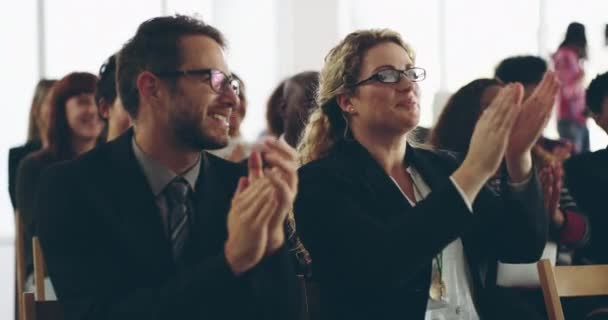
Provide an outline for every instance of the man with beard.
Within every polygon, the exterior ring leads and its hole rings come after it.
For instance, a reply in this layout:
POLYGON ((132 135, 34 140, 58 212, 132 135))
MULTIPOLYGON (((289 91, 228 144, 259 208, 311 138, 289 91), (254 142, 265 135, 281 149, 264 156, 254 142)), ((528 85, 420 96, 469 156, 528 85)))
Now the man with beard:
POLYGON ((228 141, 228 118, 238 98, 238 82, 233 79, 224 59, 224 39, 219 31, 201 21, 185 16, 154 18, 140 25, 136 34, 120 51, 117 66, 117 84, 124 106, 134 121, 134 127, 120 137, 72 162, 59 165, 45 172, 37 206, 41 219, 39 231, 49 273, 68 319, 294 319, 295 275, 286 250, 283 224, 297 191, 296 152, 281 141, 267 140, 263 148, 265 170, 258 151, 251 156, 248 175, 241 167, 201 151, 225 146, 228 141))

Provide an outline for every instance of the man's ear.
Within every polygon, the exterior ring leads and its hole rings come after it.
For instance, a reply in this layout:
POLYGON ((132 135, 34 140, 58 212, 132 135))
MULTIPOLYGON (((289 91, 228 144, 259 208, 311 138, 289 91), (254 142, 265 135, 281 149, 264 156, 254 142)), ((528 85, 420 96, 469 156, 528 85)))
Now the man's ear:
POLYGON ((161 81, 157 76, 152 73, 148 71, 144 71, 137 76, 136 83, 137 87, 141 100, 149 101, 150 100, 158 99, 160 96, 161 81))
POLYGON ((354 109, 351 96, 347 94, 339 94, 336 98, 336 100, 339 106, 342 110, 343 112, 351 114, 355 114, 356 110, 354 109))

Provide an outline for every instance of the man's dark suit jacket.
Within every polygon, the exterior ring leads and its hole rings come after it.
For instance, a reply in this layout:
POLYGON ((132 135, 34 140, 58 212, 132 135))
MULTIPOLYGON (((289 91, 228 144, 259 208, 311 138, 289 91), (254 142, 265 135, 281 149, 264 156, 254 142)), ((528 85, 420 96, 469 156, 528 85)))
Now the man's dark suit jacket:
POLYGON ((33 141, 27 143, 22 146, 17 147, 9 149, 9 191, 11 202, 14 208, 16 208, 16 189, 17 175, 20 162, 29 154, 40 149, 42 144, 38 141, 33 141))
POLYGON ((486 266, 499 260, 506 262, 533 262, 541 256, 547 237, 547 221, 536 176, 528 184, 525 192, 507 192, 501 196, 487 188, 483 189, 475 200, 472 214, 448 176, 459 166, 457 160, 446 153, 408 147, 404 161, 414 166, 433 192, 412 208, 395 184, 371 156, 365 148, 355 141, 343 141, 338 143, 326 157, 303 166, 299 171, 300 184, 295 209, 298 231, 313 260, 313 273, 320 283, 321 308, 324 319, 424 319, 429 292, 432 259, 450 243, 460 237, 463 243, 465 256, 471 272, 473 297, 482 319, 488 312, 483 293, 486 266))
POLYGON ((603 264, 608 264, 608 191, 608 148, 593 152, 585 153, 575 156, 567 160, 564 165, 566 184, 568 188, 581 210, 587 213, 592 228, 591 238, 587 247, 583 249, 578 250, 577 254, 590 263, 603 264))
POLYGON ((243 275, 235 276, 230 270, 223 251, 227 233, 227 214, 239 177, 246 174, 242 167, 203 152, 201 162, 201 171, 195 187, 194 213, 191 218, 192 226, 183 259, 179 265, 173 262, 170 246, 154 196, 134 155, 131 142, 134 131, 130 130, 115 141, 98 147, 76 160, 53 166, 43 172, 36 211, 39 216, 38 230, 48 269, 59 299, 66 309, 67 319, 291 319, 297 302, 296 294, 295 274, 287 251, 284 247, 243 275))

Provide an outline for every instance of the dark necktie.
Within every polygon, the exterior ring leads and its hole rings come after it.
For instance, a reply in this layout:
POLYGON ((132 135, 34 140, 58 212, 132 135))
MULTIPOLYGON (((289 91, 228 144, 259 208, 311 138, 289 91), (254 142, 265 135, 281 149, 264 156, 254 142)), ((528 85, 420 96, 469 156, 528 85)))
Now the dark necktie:
POLYGON ((166 188, 166 196, 168 208, 168 215, 167 219, 168 223, 169 235, 171 241, 173 257, 176 262, 181 256, 190 231, 189 222, 189 215, 191 212, 191 205, 189 197, 188 198, 190 188, 186 180, 181 177, 176 177, 166 188))

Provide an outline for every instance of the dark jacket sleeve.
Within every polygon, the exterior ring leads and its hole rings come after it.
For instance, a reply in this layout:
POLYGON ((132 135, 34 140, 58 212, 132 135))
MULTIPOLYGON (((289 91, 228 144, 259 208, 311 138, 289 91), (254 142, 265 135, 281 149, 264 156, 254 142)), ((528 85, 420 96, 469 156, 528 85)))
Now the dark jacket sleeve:
POLYGON ((259 306, 261 314, 260 319, 270 320, 275 319, 296 319, 303 306, 299 303, 301 298, 297 283, 295 269, 287 246, 284 245, 278 252, 262 260, 250 273, 253 297, 255 300, 254 306, 259 306))
POLYGON ((119 221, 105 221, 82 189, 82 183, 68 167, 58 166, 45 171, 41 179, 41 191, 36 207, 40 217, 39 232, 49 273, 52 279, 60 301, 64 306, 67 319, 238 319, 251 310, 251 301, 258 301, 265 309, 254 309, 251 319, 279 319, 269 317, 276 315, 281 317, 290 310, 286 307, 290 282, 280 282, 288 277, 288 272, 283 269, 285 261, 289 262, 284 249, 268 259, 251 271, 240 276, 234 276, 221 249, 217 255, 185 267, 171 276, 161 279, 144 279, 145 286, 125 291, 124 283, 134 280, 125 278, 137 275, 137 270, 132 270, 133 266, 116 261, 116 252, 120 252, 126 244, 120 243, 110 235, 113 225, 119 221), (271 303, 280 303, 274 310, 267 310, 271 303), (272 301, 260 301, 255 299, 266 299, 270 296, 278 300, 272 301), (271 283, 264 283, 273 276, 271 283), (267 317, 258 317, 263 312, 267 317))
POLYGON ((479 212, 483 225, 475 229, 484 234, 483 238, 477 239, 475 245, 484 246, 486 251, 494 252, 500 262, 513 263, 531 263, 537 261, 542 255, 548 236, 548 215, 545 210, 539 181, 535 170, 533 169, 529 182, 520 190, 516 190, 508 184, 506 174, 502 179, 501 194, 497 195, 485 187, 474 202, 474 211, 479 212))
POLYGON ((435 185, 431 193, 413 208, 384 222, 374 217, 381 214, 381 205, 370 201, 364 191, 319 168, 310 168, 300 174, 301 183, 295 207, 298 229, 306 247, 311 251, 313 261, 321 263, 326 272, 343 278, 345 284, 354 279, 368 287, 389 287, 393 284, 407 282, 419 276, 418 272, 432 260, 446 245, 470 231, 478 235, 475 245, 487 253, 497 251, 498 257, 511 262, 528 262, 539 258, 542 253, 547 235, 547 225, 535 175, 523 192, 507 192, 503 198, 492 194, 487 188, 479 194, 471 214, 460 194, 447 175, 441 184, 435 185))
POLYGON ((604 232, 608 227, 608 215, 605 214, 606 210, 606 187, 608 184, 608 175, 606 158, 601 157, 606 151, 602 150, 573 157, 566 161, 564 165, 566 184, 570 192, 580 209, 585 212, 592 229, 587 247, 580 251, 581 255, 590 263, 598 263, 603 264, 608 263, 608 255, 606 249, 606 244, 608 244, 608 232, 604 232))
POLYGON ((319 264, 325 274, 329 274, 341 283, 372 288, 384 288, 408 282, 418 277, 421 270, 428 266, 434 256, 471 226, 474 217, 448 177, 423 200, 403 214, 394 215, 391 219, 384 221, 374 217, 382 214, 382 205, 371 202, 364 190, 318 167, 301 170, 299 191, 294 208, 299 232, 303 242, 312 254, 313 265, 319 264))

